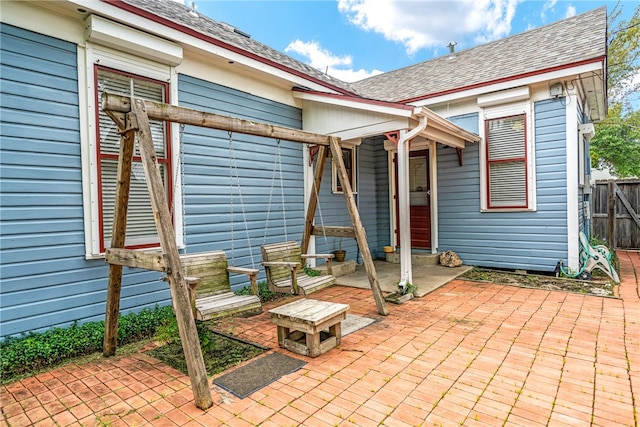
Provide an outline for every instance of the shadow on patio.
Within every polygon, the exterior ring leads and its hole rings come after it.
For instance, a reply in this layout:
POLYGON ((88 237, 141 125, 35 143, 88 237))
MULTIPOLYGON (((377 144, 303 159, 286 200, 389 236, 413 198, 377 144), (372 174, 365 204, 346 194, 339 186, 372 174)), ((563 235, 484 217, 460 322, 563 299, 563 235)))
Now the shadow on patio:
POLYGON ((291 298, 266 306, 263 314, 249 318, 225 319, 217 324, 220 330, 305 360, 305 366, 241 400, 212 385, 214 406, 204 412, 195 407, 188 377, 141 352, 82 364, 71 364, 0 388, 3 418, 0 425, 160 425, 164 426, 201 425, 321 426, 510 425, 542 426, 555 425, 637 426, 640 395, 640 297, 638 286, 640 252, 618 252, 621 262, 621 299, 453 280, 423 297, 398 305, 389 304, 389 316, 379 316, 370 290, 338 285, 313 294, 312 298, 349 304, 349 313, 378 320, 370 325, 344 337, 340 346, 314 358, 299 356, 277 348, 276 330, 266 311, 295 299, 291 298))

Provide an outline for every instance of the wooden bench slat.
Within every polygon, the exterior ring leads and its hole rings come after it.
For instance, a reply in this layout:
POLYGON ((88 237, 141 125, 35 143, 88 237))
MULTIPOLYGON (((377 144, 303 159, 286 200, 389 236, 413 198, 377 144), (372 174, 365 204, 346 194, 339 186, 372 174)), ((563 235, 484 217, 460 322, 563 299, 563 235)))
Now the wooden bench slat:
POLYGON ((306 275, 303 268, 305 258, 326 258, 328 268, 332 257, 333 259, 334 254, 318 254, 302 255, 300 247, 298 243, 293 241, 270 244, 262 245, 261 249, 263 258, 262 266, 264 266, 269 288, 272 292, 294 292, 294 278, 295 276, 299 294, 300 293, 304 295, 335 284, 335 277, 330 274, 326 276, 311 277, 306 275), (291 263, 295 263, 299 267, 295 271, 291 268, 291 263))
POLYGON ((229 267, 225 251, 220 250, 179 255, 184 275, 188 277, 190 283, 197 282, 195 302, 197 320, 207 320, 220 317, 238 314, 256 314, 262 311, 260 300, 257 295, 239 296, 232 292, 230 284, 229 272, 245 274, 249 277, 252 287, 252 291, 256 294, 255 277, 260 270, 237 267, 229 267))

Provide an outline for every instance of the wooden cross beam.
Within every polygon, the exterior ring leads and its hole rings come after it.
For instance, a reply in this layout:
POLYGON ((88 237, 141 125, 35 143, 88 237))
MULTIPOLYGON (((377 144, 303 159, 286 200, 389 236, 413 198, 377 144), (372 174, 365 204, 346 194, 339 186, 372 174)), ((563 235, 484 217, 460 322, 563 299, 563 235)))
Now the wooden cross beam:
MULTIPOLYGON (((148 118, 154 120, 160 120, 208 128, 290 141, 325 146, 329 145, 329 136, 279 126, 226 116, 148 100, 139 100, 143 103, 148 118)), ((131 109, 131 98, 125 96, 108 93, 102 93, 102 110, 120 113, 128 113, 131 109)))

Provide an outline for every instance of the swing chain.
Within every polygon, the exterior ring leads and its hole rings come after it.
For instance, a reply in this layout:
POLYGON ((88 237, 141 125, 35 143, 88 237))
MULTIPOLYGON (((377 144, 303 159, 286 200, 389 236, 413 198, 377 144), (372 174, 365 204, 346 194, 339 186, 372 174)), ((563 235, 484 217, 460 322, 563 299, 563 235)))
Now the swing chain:
MULTIPOLYGON (((324 222, 321 208, 320 197, 317 186, 316 185, 315 175, 314 173, 312 178, 313 186, 313 190, 315 194, 316 200, 316 204, 320 221, 320 224, 322 228, 322 232, 324 240, 325 247, 327 248, 329 247, 326 232, 324 225, 324 222)), ((316 249, 316 254, 317 252, 317 247, 316 249)))
POLYGON ((233 135, 231 131, 228 131, 228 148, 230 161, 229 166, 229 179, 230 191, 230 204, 231 226, 231 253, 232 265, 235 266, 234 229, 234 192, 233 169, 236 165, 235 159, 235 155, 233 145, 233 135))
POLYGON ((230 198, 231 216, 231 245, 232 265, 235 266, 234 229, 234 217, 233 198, 234 200, 233 184, 234 176, 236 181, 237 190, 240 201, 241 211, 251 260, 252 268, 255 268, 255 262, 248 227, 242 192, 239 177, 235 152, 233 145, 233 133, 228 130, 228 136, 230 163, 229 167, 230 169, 230 178, 229 178, 231 190, 230 198))
POLYGON ((284 198, 283 179, 282 168, 280 139, 278 137, 277 142, 276 160, 273 167, 270 191, 265 226, 263 241, 263 244, 266 244, 269 227, 269 223, 275 185, 276 177, 279 171, 281 193, 282 209, 284 231, 285 241, 288 241, 286 222, 285 200, 284 198))
POLYGON ((282 205, 283 227, 284 227, 285 241, 289 241, 287 234, 286 213, 285 209, 284 186, 283 175, 283 171, 281 157, 281 150, 280 139, 277 139, 277 148, 278 154, 277 154, 279 162, 279 171, 280 185, 282 205))

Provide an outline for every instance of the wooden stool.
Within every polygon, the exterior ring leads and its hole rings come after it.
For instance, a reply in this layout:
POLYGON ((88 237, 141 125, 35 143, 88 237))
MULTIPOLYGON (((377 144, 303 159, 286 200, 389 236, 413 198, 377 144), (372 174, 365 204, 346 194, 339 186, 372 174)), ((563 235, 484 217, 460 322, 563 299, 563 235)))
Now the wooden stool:
POLYGON ((339 345, 341 340, 341 321, 345 319, 349 305, 309 299, 303 299, 269 310, 272 323, 277 324, 277 333, 279 346, 299 354, 316 357, 339 345), (329 332, 324 332, 328 328, 329 332))

